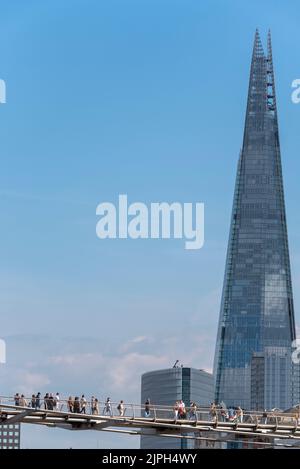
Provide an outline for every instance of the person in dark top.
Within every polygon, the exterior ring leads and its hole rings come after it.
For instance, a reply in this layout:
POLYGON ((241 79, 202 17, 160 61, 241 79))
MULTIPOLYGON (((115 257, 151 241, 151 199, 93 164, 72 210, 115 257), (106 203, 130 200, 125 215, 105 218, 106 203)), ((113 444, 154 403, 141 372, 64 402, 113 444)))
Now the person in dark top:
POLYGON ((144 413, 146 418, 150 416, 150 399, 148 398, 145 403, 144 413))
POLYGON ((79 397, 75 397, 74 404, 74 408, 73 412, 76 413, 80 413, 80 402, 79 397))
POLYGON ((267 424, 268 420, 268 415, 265 409, 262 415, 261 423, 263 424, 267 424))
POLYGON ((31 400, 31 406, 32 408, 36 408, 36 397, 33 393, 31 400))
POLYGON ((14 397, 15 405, 18 406, 20 405, 20 397, 19 393, 16 393, 14 397))
POLYGON ((41 398, 41 394, 39 391, 36 396, 36 403, 35 405, 36 409, 40 409, 41 404, 40 400, 41 398))
POLYGON ((50 393, 48 400, 48 410, 53 410, 54 406, 54 398, 52 393, 50 393))
POLYGON ((48 405, 49 395, 47 392, 44 397, 44 409, 46 410, 48 409, 48 405))

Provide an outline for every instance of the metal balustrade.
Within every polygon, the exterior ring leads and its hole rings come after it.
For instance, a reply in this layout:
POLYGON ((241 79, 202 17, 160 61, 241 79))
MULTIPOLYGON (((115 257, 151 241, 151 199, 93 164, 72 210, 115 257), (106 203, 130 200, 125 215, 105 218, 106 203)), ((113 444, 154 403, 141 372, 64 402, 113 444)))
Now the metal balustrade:
POLYGON ((275 411, 269 412, 243 411, 243 418, 224 419, 221 408, 217 408, 213 413, 209 407, 197 407, 196 411, 187 406, 185 418, 175 418, 174 406, 165 406, 150 404, 150 415, 145 418, 145 405, 124 402, 124 414, 120 415, 118 408, 119 402, 110 402, 110 410, 106 409, 106 402, 98 401, 100 414, 92 413, 90 400, 86 404, 86 413, 76 412, 70 412, 68 406, 68 399, 59 399, 59 408, 47 409, 47 400, 40 398, 40 408, 30 407, 31 398, 24 398, 28 402, 27 406, 15 405, 14 397, 0 396, 0 422, 7 424, 19 422, 27 424, 43 425, 74 430, 92 430, 113 431, 132 434, 146 434, 175 437, 200 439, 204 437, 195 436, 201 432, 219 435, 224 432, 228 435, 232 434, 252 438, 263 437, 300 440, 300 428, 299 411, 288 413, 275 411))

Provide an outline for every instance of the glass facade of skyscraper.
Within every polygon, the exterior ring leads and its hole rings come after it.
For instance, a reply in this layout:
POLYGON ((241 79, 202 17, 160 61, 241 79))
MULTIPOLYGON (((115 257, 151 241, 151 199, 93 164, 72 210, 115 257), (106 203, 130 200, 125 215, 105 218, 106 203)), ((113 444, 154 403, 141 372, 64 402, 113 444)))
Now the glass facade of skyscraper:
POLYGON ((222 299, 214 366, 216 400, 231 405, 240 405, 246 409, 279 408, 288 408, 292 403, 292 375, 291 344, 295 337, 294 311, 283 187, 273 64, 270 32, 266 55, 257 30, 255 38, 251 69, 243 144, 238 165, 222 299))
MULTIPOLYGON (((178 367, 176 368, 165 369, 148 372, 142 375, 141 388, 141 397, 142 405, 149 398, 153 406, 174 406, 175 402, 182 399, 188 408, 192 402, 196 402, 197 406, 208 407, 213 399, 213 375, 203 370, 185 367, 178 367)), ((195 448, 195 440, 188 440, 176 438, 168 438, 155 435, 141 435, 141 449, 159 448, 166 449, 174 449, 195 448)), ((174 414, 171 410, 170 413, 162 412, 161 418, 174 418, 174 414)), ((158 416, 160 411, 155 412, 158 416)))

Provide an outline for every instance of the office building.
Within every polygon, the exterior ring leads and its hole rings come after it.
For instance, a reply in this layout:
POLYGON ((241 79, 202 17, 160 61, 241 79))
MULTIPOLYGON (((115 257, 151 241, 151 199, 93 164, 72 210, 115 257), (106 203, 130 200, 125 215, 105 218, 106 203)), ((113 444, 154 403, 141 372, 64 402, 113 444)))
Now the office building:
MULTIPOLYGON (((174 406, 175 402, 182 399, 187 407, 193 402, 200 406, 208 407, 213 400, 213 375, 203 370, 185 367, 173 367, 175 368, 165 369, 148 372, 142 375, 141 386, 141 401, 143 405, 149 397, 152 406, 174 406)), ((193 448, 196 443, 192 440, 176 438, 170 438, 155 436, 141 436, 141 448, 168 449, 193 448)), ((171 410, 169 413, 161 410, 161 417, 168 418, 173 418, 174 414, 171 410)))
POLYGON ((251 67, 243 143, 238 165, 227 256, 214 365, 215 387, 215 398, 218 403, 223 402, 228 406, 241 406, 246 409, 270 409, 274 408, 287 409, 299 397, 295 395, 298 385, 293 376, 294 369, 291 358, 292 342, 295 338, 295 322, 283 184, 272 50, 270 32, 268 36, 267 53, 264 52, 258 31, 256 31, 251 67))

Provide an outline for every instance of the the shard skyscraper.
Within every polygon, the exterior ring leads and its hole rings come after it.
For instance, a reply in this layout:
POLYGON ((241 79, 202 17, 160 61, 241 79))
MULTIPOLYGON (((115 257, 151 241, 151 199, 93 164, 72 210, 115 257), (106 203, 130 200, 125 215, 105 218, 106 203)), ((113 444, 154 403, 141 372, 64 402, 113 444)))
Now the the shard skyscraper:
POLYGON ((285 409, 292 404, 292 391, 293 378, 291 354, 291 344, 295 337, 294 311, 283 186, 272 52, 270 32, 268 36, 267 53, 264 52, 258 31, 256 31, 251 67, 243 144, 238 164, 222 298, 214 365, 215 383, 215 397, 217 402, 235 406, 239 405, 247 409, 270 409, 275 407, 285 409))

